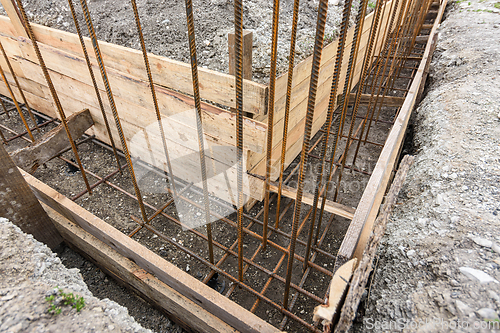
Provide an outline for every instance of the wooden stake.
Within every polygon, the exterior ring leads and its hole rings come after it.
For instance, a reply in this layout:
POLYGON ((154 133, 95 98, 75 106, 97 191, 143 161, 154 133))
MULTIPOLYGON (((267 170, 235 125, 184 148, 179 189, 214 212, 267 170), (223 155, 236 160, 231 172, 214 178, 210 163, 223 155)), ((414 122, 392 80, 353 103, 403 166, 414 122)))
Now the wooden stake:
POLYGON ((62 242, 62 238, 43 209, 16 166, 6 151, 4 145, 0 143, 0 216, 8 219, 23 230, 26 233, 32 234, 35 239, 46 244, 52 249, 56 247, 62 242))
MULTIPOLYGON (((252 80, 252 59, 253 37, 253 32, 244 29, 243 34, 243 78, 248 80, 252 80)), ((229 63, 229 74, 234 75, 235 73, 235 37, 234 33, 229 33, 228 36, 229 63)))

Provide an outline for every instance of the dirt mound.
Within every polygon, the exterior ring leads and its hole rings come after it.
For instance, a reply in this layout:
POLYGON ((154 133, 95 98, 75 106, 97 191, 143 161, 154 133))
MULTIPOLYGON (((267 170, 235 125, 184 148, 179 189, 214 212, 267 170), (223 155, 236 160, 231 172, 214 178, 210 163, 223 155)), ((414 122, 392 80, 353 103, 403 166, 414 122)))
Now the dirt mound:
POLYGON ((94 297, 88 289, 81 276, 78 269, 67 269, 56 255, 47 247, 24 233, 17 227, 4 218, 0 218, 0 285, 0 332, 129 332, 146 333, 151 331, 143 328, 128 314, 127 309, 108 299, 100 300, 94 297), (59 292, 53 289, 59 287, 66 293, 73 293, 83 297, 85 305, 79 312, 74 308, 60 304, 61 314, 49 314, 49 303, 45 298, 53 294, 57 297, 53 303, 56 305, 59 292))
POLYGON ((450 331, 477 332, 500 328, 498 313, 500 309, 500 173, 500 61, 500 19, 497 1, 479 1, 450 3, 446 19, 441 26, 437 49, 432 63, 431 82, 427 95, 415 113, 415 145, 418 149, 416 160, 410 171, 398 205, 390 221, 378 255, 373 283, 367 294, 368 301, 366 307, 360 307, 365 316, 358 319, 357 331, 394 331, 445 332, 450 331))

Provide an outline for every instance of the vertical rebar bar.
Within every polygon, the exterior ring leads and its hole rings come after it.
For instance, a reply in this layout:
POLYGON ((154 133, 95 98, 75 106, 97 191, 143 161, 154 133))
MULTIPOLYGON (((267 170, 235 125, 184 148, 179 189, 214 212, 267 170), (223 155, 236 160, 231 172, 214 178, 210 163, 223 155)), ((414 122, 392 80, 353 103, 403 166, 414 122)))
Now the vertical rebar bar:
POLYGON ((109 123, 107 116, 105 112, 104 106, 92 67, 92 64, 90 60, 77 17, 73 2, 73 0, 68 0, 68 2, 75 26, 86 62, 91 79, 98 102, 99 106, 103 119, 113 152, 120 173, 122 173, 122 169, 113 136, 112 135, 109 123))
POLYGON ((41 68, 55 104, 64 127, 73 152, 89 194, 93 193, 92 192, 91 188, 86 176, 86 173, 81 162, 77 148, 73 139, 66 121, 66 117, 58 96, 44 61, 38 46, 36 39, 22 3, 21 0, 16 0, 18 7, 24 21, 27 32, 29 37, 31 41, 37 57, 39 64, 41 68))
POLYGON ((94 29, 88 6, 86 0, 80 0, 80 2, 89 34, 91 39, 94 51, 99 67, 101 75, 112 112, 117 130, 119 134, 122 149, 126 159, 131 179, 140 209, 143 221, 147 223, 147 215, 145 209, 144 204, 140 190, 138 186, 133 165, 119 117, 111 88, 109 82, 106 70, 103 62, 98 40, 94 29))
POLYGON ((235 79, 236 101, 237 123, 236 127, 237 147, 237 158, 238 162, 237 171, 238 203, 237 219, 238 237, 238 271, 239 281, 243 281, 243 203, 242 179, 243 173, 243 89, 243 42, 242 38, 243 30, 243 11, 242 0, 234 0, 234 16, 235 38, 235 79))
POLYGON ((263 241, 262 246, 265 251, 267 244, 269 212, 269 205, 271 169, 273 162, 271 159, 273 147, 272 142, 273 137, 274 119, 275 89, 276 77, 277 55, 278 32, 279 18, 279 4, 280 0, 274 0, 273 9, 272 39, 271 54, 270 76, 269 87, 268 119, 267 139, 265 187, 263 228, 263 241))
POLYGON ((173 191, 174 201, 177 197, 177 191, 173 180, 174 176, 170 158, 168 151, 167 143, 165 138, 165 134, 162 122, 162 118, 160 113, 155 89, 146 47, 143 34, 138 11, 137 5, 135 0, 131 0, 140 41, 144 62, 146 69, 147 74, 152 97, 154 103, 155 111, 159 128, 161 138, 163 146, 164 153, 167 164, 168 172, 170 174, 173 191))
POLYGON ((310 141, 313 117, 315 108, 316 96, 321 58, 324 39, 324 31, 328 5, 328 0, 320 0, 318 7, 318 11, 316 31, 315 41, 312 64, 308 100, 306 117, 305 122, 304 135, 300 161, 298 184, 297 193, 294 212, 292 226, 292 230, 290 248, 288 255, 287 269, 285 286, 283 304, 283 308, 287 309, 290 285, 293 266, 298 225, 300 217, 305 171, 305 165, 307 161, 307 153, 310 141))
POLYGON ((279 220, 283 179, 284 168, 286 157, 286 151, 288 132, 289 115, 290 109, 292 89, 293 75, 297 29, 299 14, 299 4, 300 0, 294 0, 291 37, 289 55, 289 61, 287 83, 286 97, 283 121, 283 131, 280 164, 280 169, 278 185, 275 226, 276 230, 279 226, 279 220))
MULTIPOLYGON (((325 161, 327 153, 330 129, 332 124, 334 109, 342 63, 350 14, 352 5, 352 0, 347 0, 344 5, 337 49, 330 93, 326 122, 326 131, 327 135, 324 135, 322 139, 320 168, 317 176, 313 202, 313 211, 311 219, 310 227, 303 269, 307 268, 310 252, 316 218, 318 200, 320 195, 320 189, 322 188, 322 184, 325 161)), ((319 228, 322 225, 318 224, 319 228)))
POLYGON ((195 36, 194 22, 192 0, 186 0, 185 3, 186 9, 187 23, 189 43, 193 90, 196 112, 196 116, 198 140, 201 172, 202 176, 204 204, 209 252, 209 259, 212 264, 214 264, 213 244, 210 217, 207 177, 205 155, 203 127, 202 126, 202 118, 201 101, 199 89, 198 69, 195 36))

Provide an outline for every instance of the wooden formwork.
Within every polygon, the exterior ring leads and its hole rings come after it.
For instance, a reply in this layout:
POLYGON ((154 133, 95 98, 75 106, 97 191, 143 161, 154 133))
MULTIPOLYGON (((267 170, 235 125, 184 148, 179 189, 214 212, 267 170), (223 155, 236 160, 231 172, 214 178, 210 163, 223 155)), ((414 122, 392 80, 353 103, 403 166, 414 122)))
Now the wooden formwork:
MULTIPOLYGON (((169 311, 176 319, 201 332, 230 332, 235 330, 247 332, 278 332, 276 328, 216 292, 202 283, 118 231, 76 204, 26 173, 22 172, 38 199, 44 203, 62 236, 138 291, 169 311)), ((405 99, 393 102, 402 103, 402 107, 390 132, 376 166, 357 208, 338 207, 352 221, 337 257, 336 268, 356 256, 362 263, 354 273, 359 283, 350 285, 348 296, 349 302, 344 309, 359 301, 358 289, 364 287, 366 271, 371 261, 362 255, 372 234, 373 225, 388 187, 410 116, 423 86, 436 39, 438 26, 446 5, 445 0, 441 4, 416 75, 405 99)), ((95 123, 89 133, 101 140, 109 143, 81 50, 77 35, 33 24, 34 32, 64 108, 70 114, 85 108, 89 108, 95 123)), ((155 120, 141 52, 109 43, 101 42, 101 48, 127 139, 131 139, 134 133, 142 131, 155 120)), ((57 117, 48 89, 24 29, 15 12, 9 11, 8 1, 1 1, 10 17, 0 17, 0 40, 4 46, 21 85, 32 107, 52 117, 57 117)), ((214 105, 215 103, 230 108, 235 106, 234 77, 205 69, 200 69, 200 81, 201 97, 210 102, 202 105, 204 116, 204 133, 210 143, 235 147, 235 114, 214 105)), ((244 111, 253 114, 253 118, 244 118, 244 141, 247 158, 246 172, 262 176, 265 172, 265 137, 267 126, 267 109, 268 87, 245 79, 244 86, 244 111)), ((165 116, 195 108, 192 99, 191 70, 188 65, 162 57, 150 55, 158 99, 165 116)), ((295 67, 292 95, 286 165, 292 162, 301 149, 312 58, 308 58, 295 67)), ((317 132, 325 122, 337 42, 333 42, 323 50, 312 133, 317 132)), ((276 104, 272 160, 278 163, 281 140, 286 89, 286 74, 277 80, 275 100, 276 104)), ((262 178, 251 176, 249 196, 257 200, 262 200, 264 183, 262 178)), ((362 34, 360 51, 366 47, 372 15, 368 15, 362 34)), ((342 331, 351 320, 352 311, 341 316, 342 331)), ((353 30, 349 30, 346 47, 348 53, 352 43, 353 30)), ((356 67, 354 83, 358 81, 361 65, 356 67)), ((383 39, 375 47, 375 54, 382 48, 383 39)), ((0 86, 0 94, 9 94, 4 86, 0 86)), ((386 26, 389 15, 384 15, 382 26, 386 26)), ((385 10, 389 12, 391 1, 387 1, 385 10)), ((86 44, 91 48, 91 40, 85 39, 86 44)), ((101 84, 100 91, 104 99, 104 88, 101 84)), ((12 76, 7 73, 7 78, 13 84, 12 76)), ((4 60, 0 58, 0 65, 5 68, 4 60)), ((340 83, 346 75, 343 70, 340 83)), ((271 178, 279 177, 275 171, 271 178)), ((374 255, 371 250, 364 255, 374 255)), ((358 65, 363 61, 359 55, 358 65)))
MULTIPOLYGON (((86 108, 90 110, 96 124, 88 133, 109 144, 109 140, 77 35, 36 24, 32 24, 40 49, 64 109, 68 115, 86 108)), ((141 51, 100 41, 101 51, 128 144, 136 134, 157 123, 141 51)), ((0 16, 0 39, 11 61, 12 66, 31 105, 36 109, 52 117, 58 117, 55 107, 32 46, 21 24, 16 22, 17 16, 0 16)), ((259 202, 264 197, 264 181, 258 176, 265 176, 265 146, 267 123, 268 86, 244 79, 244 112, 254 116, 244 118, 243 139, 249 183, 248 195, 259 202)), ((204 135, 209 145, 236 147, 235 128, 236 114, 221 108, 214 104, 235 108, 234 76, 206 69, 199 68, 201 97, 208 102, 202 102, 204 135)), ((161 114, 166 117, 194 109, 190 65, 150 53, 149 57, 161 114)), ((290 112, 285 167, 299 154, 302 142, 312 56, 304 60, 295 67, 290 112)), ((313 136, 325 122, 338 40, 324 48, 322 55, 313 127, 313 136)), ((276 85, 272 159, 273 163, 271 179, 278 179, 283 130, 283 120, 286 96, 287 72, 277 79, 276 85)), ((373 13, 366 16, 353 84, 358 81, 363 59, 363 51, 366 47, 373 17, 373 13)), ((214 154, 210 158, 214 159, 220 169, 230 169, 231 157, 214 154)), ((349 30, 347 37, 346 54, 350 51, 355 27, 349 30)), ((345 81, 348 57, 344 57, 339 83, 345 81)), ((151 145, 154 153, 161 154, 161 143, 158 138, 151 145)), ((175 175, 184 179, 199 170, 185 169, 186 174, 175 175)), ((106 100, 104 84, 98 79, 102 100, 106 100)), ((90 56, 95 72, 99 70, 95 57, 91 51, 90 56)), ((379 53, 384 41, 380 38, 373 53, 379 53)), ((91 40, 85 37, 86 49, 92 49, 91 40)), ((0 94, 9 95, 6 87, 1 85, 0 94)), ((387 13, 391 8, 389 0, 384 7, 387 13)), ((384 15, 383 28, 387 23, 389 15, 384 15)), ((0 59, 0 66, 7 68, 4 59, 0 59)), ((115 127, 111 126, 113 136, 118 137, 115 127)), ((6 73, 10 83, 15 84, 11 75, 6 73)), ((112 117, 111 110, 106 109, 108 116, 112 117)), ((183 146, 178 148, 188 150, 192 148, 183 146)), ((342 83, 337 91, 342 91, 342 83)), ((187 125, 179 124, 180 129, 187 125)))

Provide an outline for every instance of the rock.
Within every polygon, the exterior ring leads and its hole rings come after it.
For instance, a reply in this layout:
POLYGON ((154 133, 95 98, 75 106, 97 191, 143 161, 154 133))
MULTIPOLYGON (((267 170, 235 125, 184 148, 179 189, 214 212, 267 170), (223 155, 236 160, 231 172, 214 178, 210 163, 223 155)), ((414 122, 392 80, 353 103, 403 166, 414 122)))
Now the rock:
POLYGON ((487 283, 492 282, 499 283, 498 281, 486 273, 482 271, 468 267, 460 267, 459 270, 470 279, 479 281, 481 283, 487 283))
POLYGON ((472 240, 477 244, 484 247, 491 248, 493 243, 492 241, 479 237, 471 237, 472 240))
POLYGON ((466 304, 463 302, 459 300, 455 300, 455 305, 458 311, 464 316, 468 316, 473 312, 471 308, 466 304))
POLYGON ((492 246, 491 247, 494 252, 495 250, 495 252, 500 254, 500 245, 499 247, 496 243, 492 243, 492 246))
POLYGON ((488 294, 491 298, 497 302, 499 302, 500 300, 500 296, 495 292, 491 290, 488 290, 488 294))
POLYGON ((416 250, 410 250, 407 252, 407 256, 410 257, 414 256, 416 252, 414 251, 416 250))
POLYGON ((496 321, 500 320, 496 311, 490 308, 481 308, 481 309, 477 311, 477 312, 482 319, 485 320, 492 321, 496 321))

